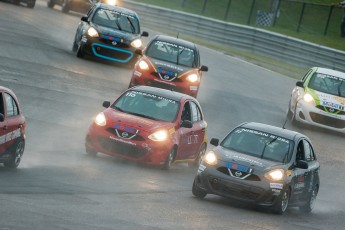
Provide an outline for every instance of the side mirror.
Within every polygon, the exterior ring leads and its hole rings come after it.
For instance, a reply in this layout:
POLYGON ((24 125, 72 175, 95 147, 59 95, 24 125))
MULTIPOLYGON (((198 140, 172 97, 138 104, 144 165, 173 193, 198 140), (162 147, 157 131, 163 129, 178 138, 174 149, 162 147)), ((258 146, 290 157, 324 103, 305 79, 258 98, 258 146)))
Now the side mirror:
POLYGON ((219 139, 215 138, 213 138, 210 140, 210 144, 216 146, 220 145, 219 144, 219 139))
POLYGON ((304 88, 303 83, 302 81, 297 81, 296 84, 296 86, 303 88, 304 88))
POLYGON ((88 23, 88 17, 87 16, 83 16, 82 18, 81 16, 81 21, 88 23))
POLYGON ((207 72, 208 71, 208 67, 203 65, 200 67, 201 72, 202 71, 207 72))
POLYGON ((141 49, 137 49, 136 48, 135 53, 139 55, 143 55, 143 51, 141 49))
POLYGON ((184 120, 181 125, 181 127, 190 128, 194 127, 193 126, 192 122, 187 120, 184 120))
POLYGON ((4 114, 0 113, 0 122, 3 122, 4 120, 4 114))
POLYGON ((308 169, 308 163, 306 161, 300 160, 298 161, 297 162, 296 167, 299 168, 304 169, 308 169))
POLYGON ((146 37, 150 36, 149 35, 149 33, 145 31, 143 31, 141 35, 141 36, 146 37))
POLYGON ((110 102, 108 101, 104 101, 103 103, 103 107, 106 108, 110 107, 110 102))

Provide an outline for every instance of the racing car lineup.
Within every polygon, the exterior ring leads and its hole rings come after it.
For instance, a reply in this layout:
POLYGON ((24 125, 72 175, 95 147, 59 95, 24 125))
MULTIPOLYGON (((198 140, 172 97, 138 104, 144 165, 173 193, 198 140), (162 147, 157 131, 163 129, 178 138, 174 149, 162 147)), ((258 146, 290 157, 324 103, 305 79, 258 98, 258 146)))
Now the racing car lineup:
MULTIPOLYGON (((186 162, 198 168, 192 187, 192 194, 198 198, 204 198, 208 193, 270 207, 276 214, 284 214, 288 206, 296 206, 305 212, 312 212, 320 186, 320 166, 313 146, 309 138, 302 134, 286 129, 258 123, 244 123, 235 128, 222 140, 213 137, 209 143, 215 147, 207 152, 206 122, 197 98, 203 72, 208 71, 208 67, 200 64, 200 51, 194 43, 165 35, 156 36, 144 47, 141 40, 141 36, 148 37, 148 32, 141 32, 139 16, 134 11, 110 4, 85 2, 89 10, 78 25, 72 49, 79 58, 89 55, 95 58, 134 66, 128 89, 113 102, 103 101, 104 110, 97 115, 89 128, 85 138, 86 153, 94 156, 101 153, 167 169, 171 168, 174 162, 186 162)), ((345 73, 320 67, 312 67, 292 91, 286 116, 295 124, 303 123, 345 133, 345 73)), ((24 153, 26 123, 16 96, 11 90, 0 86, 0 162, 10 168, 17 168, 24 153)), ((82 6, 71 0, 48 0, 47 5, 52 8, 56 4, 61 4, 64 13, 82 6)))

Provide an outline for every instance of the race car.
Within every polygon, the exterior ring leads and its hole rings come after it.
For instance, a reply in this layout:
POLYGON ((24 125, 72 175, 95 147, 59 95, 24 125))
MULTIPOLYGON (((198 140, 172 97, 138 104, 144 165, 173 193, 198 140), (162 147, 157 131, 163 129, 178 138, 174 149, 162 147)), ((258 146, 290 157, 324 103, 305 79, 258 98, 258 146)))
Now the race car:
POLYGON ((329 69, 317 67, 312 67, 307 73, 302 80, 297 82, 295 87, 292 91, 287 114, 287 117, 296 123, 295 121, 312 125, 340 132, 345 133, 345 73, 329 69))
POLYGON ((18 167, 21 161, 24 152, 25 144, 25 137, 26 121, 23 115, 17 98, 13 91, 5 87, 0 86, 0 163, 3 163, 5 167, 14 168, 18 167))
POLYGON ((308 137, 296 132, 277 127, 264 124, 251 122, 242 124, 234 129, 219 143, 219 139, 213 138, 209 142, 217 147, 206 153, 199 167, 193 183, 192 190, 193 195, 199 198, 203 198, 208 194, 215 194, 221 196, 270 208, 274 213, 283 214, 286 210, 288 206, 298 206, 303 212, 311 212, 314 206, 320 185, 320 180, 319 176, 320 166, 315 154, 314 149, 308 137))
POLYGON ((169 169, 174 162, 187 162, 191 165, 199 165, 200 161, 206 150, 207 144, 206 130, 207 124, 204 118, 200 105, 196 99, 188 95, 163 89, 146 86, 138 86, 127 90, 112 104, 108 101, 103 102, 103 105, 106 109, 95 117, 94 121, 89 128, 85 141, 86 152, 90 155, 94 155, 100 152, 108 155, 115 156, 142 163, 159 166, 165 169, 169 169))
POLYGON ((135 66, 129 86, 129 88, 138 85, 145 85, 172 90, 187 94, 196 98, 198 93, 199 87, 202 77, 202 71, 209 71, 207 66, 200 65, 200 57, 198 48, 195 44, 181 39, 163 35, 159 35, 152 39, 144 51, 137 50, 138 54, 142 55, 141 59, 139 59, 135 66))
POLYGON ((144 31, 140 34, 139 16, 133 11, 125 8, 100 3, 96 3, 90 10, 87 15, 82 17, 76 32, 72 50, 76 53, 77 57, 84 57, 84 55, 90 55, 108 61, 120 63, 134 64, 137 60, 138 56, 134 51, 142 46, 141 36, 148 36, 148 33, 144 31))
POLYGON ((47 5, 49 8, 53 8, 56 5, 62 6, 61 7, 63 13, 68 13, 70 10, 83 13, 87 13, 90 8, 95 4, 99 2, 105 3, 111 5, 116 5, 117 1, 115 0, 47 0, 47 5))

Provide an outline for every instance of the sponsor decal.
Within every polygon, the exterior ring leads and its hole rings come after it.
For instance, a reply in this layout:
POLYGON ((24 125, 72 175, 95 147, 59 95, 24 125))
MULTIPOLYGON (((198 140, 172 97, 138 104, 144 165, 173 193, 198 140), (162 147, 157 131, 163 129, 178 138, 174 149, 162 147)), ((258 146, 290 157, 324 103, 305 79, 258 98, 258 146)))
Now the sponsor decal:
POLYGON ((198 135, 189 135, 188 137, 187 144, 194 144, 198 143, 198 135))
POLYGON ((342 106, 338 104, 326 101, 322 101, 322 106, 329 107, 327 108, 333 109, 333 113, 334 112, 334 108, 335 109, 344 111, 344 106, 342 106))
POLYGON ((21 131, 19 127, 18 129, 17 129, 6 134, 0 137, 0 144, 3 144, 10 141, 15 139, 21 136, 21 131))
POLYGON ((249 168, 249 167, 237 164, 230 162, 229 161, 226 165, 227 168, 232 169, 243 172, 247 173, 251 173, 252 171, 253 170, 249 168))
POLYGON ((200 164, 198 168, 198 173, 199 173, 203 172, 206 168, 207 167, 202 164, 200 164))
POLYGON ((345 104, 345 98, 343 97, 335 97, 335 101, 336 100, 341 103, 344 104, 345 104))
POLYGON ((120 142, 135 146, 136 146, 136 144, 132 142, 120 139, 110 136, 109 137, 110 139, 120 142))
POLYGON ((135 76, 140 77, 142 76, 142 73, 138 71, 135 71, 134 74, 135 76))
POLYGON ((159 61, 155 62, 154 61, 154 65, 158 66, 156 65, 167 67, 173 69, 174 69, 181 72, 185 70, 183 69, 178 66, 173 65, 161 62, 157 62, 159 61))
POLYGON ((276 141, 279 141, 284 142, 289 144, 290 143, 289 140, 285 139, 286 138, 279 137, 274 135, 259 131, 249 129, 241 128, 243 129, 238 129, 237 128, 236 133, 240 133, 245 132, 251 133, 262 136, 267 137, 274 139, 276 139, 276 141))
POLYGON ((196 86, 190 86, 190 90, 193 91, 197 91, 198 89, 198 87, 196 86))
POLYGON ((296 183, 294 187, 296 189, 300 189, 305 187, 305 183, 303 182, 299 183, 296 183))
POLYGON ((238 160, 250 163, 250 164, 255 165, 262 167, 263 167, 263 163, 260 162, 255 160, 244 157, 243 156, 233 155, 226 154, 225 156, 228 158, 232 158, 234 160, 238 160))
POLYGON ((283 189, 283 184, 279 183, 270 183, 270 188, 273 189, 283 189))
POLYGON ((134 91, 130 91, 125 94, 125 96, 130 97, 136 97, 136 95, 141 95, 149 97, 160 100, 164 100, 169 102, 173 104, 177 103, 177 102, 171 99, 166 98, 164 97, 151 94, 143 92, 134 91))

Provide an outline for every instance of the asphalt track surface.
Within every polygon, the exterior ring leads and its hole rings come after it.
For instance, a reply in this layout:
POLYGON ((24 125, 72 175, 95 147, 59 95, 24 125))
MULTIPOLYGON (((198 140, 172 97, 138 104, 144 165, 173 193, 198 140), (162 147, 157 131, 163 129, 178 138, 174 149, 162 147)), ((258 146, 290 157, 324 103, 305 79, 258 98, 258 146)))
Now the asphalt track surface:
MULTIPOLYGON (((316 148, 321 167, 321 187, 314 211, 306 216, 296 208, 290 208, 284 216, 275 215, 264 209, 259 209, 210 194, 203 201, 193 197, 191 191, 195 170, 184 164, 177 164, 169 171, 144 166, 99 154, 96 158, 87 157, 84 151, 84 138, 88 127, 94 116, 101 110, 103 100, 113 100, 128 87, 132 70, 124 67, 91 60, 79 59, 71 52, 72 42, 81 15, 75 13, 63 14, 58 6, 53 9, 46 8, 46 2, 38 1, 34 10, 0 1, 0 85, 12 88, 19 98, 27 120, 27 144, 22 162, 17 170, 9 170, 0 165, 0 229, 162 229, 344 229, 345 185, 345 164, 344 135, 314 128, 286 126, 308 135, 316 148)), ((295 84, 295 80, 201 46, 202 63, 208 66, 210 70, 203 78, 198 98, 202 106, 208 125, 207 136, 221 138, 230 130, 242 122, 253 121, 282 126, 291 90, 295 84)))

